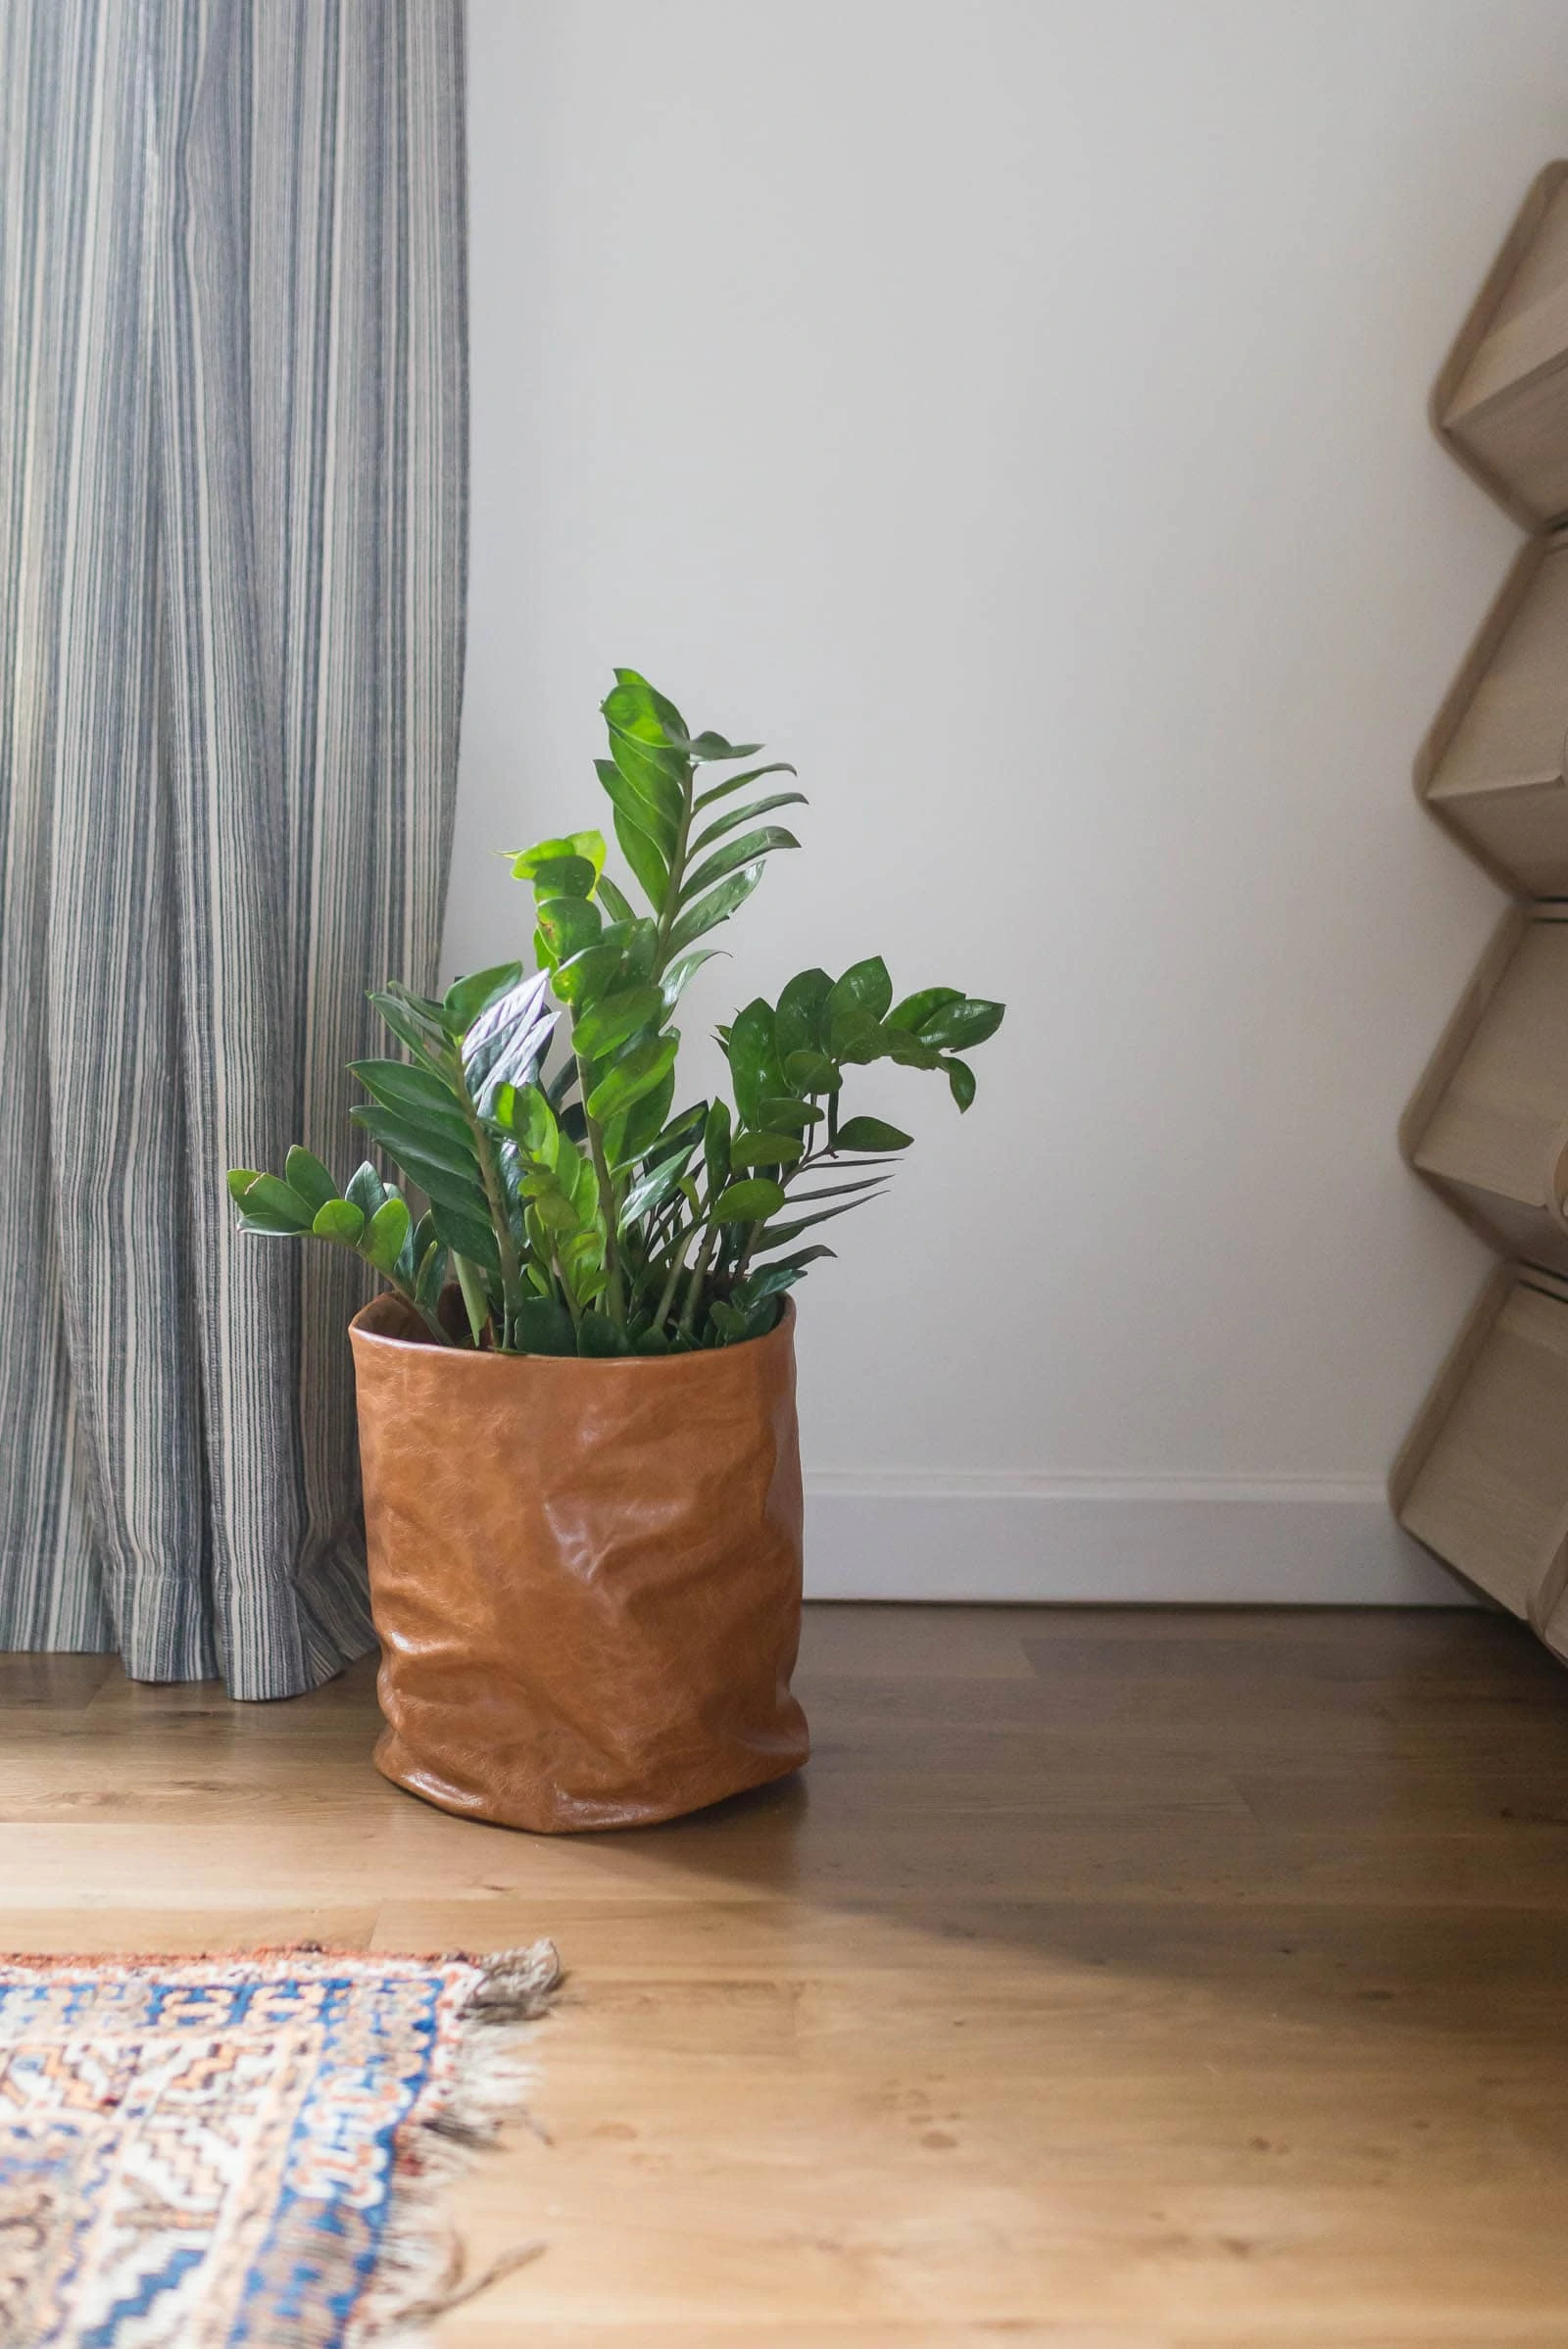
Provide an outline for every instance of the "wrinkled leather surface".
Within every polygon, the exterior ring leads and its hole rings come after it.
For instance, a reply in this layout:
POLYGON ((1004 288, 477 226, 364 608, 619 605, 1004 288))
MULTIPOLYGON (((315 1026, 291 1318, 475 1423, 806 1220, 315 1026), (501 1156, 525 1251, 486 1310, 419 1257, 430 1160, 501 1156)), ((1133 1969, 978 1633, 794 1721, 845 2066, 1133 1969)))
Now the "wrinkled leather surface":
POLYGON ((456 1813, 540 1832, 603 1829, 668 1819, 786 1774, 808 1759, 807 1722, 789 1688, 801 1630, 802 1506, 791 1308, 769 1336, 726 1348, 662 1359, 588 1360, 501 1356, 435 1346, 401 1299, 383 1295, 352 1323, 373 1615, 383 1647, 378 1692, 386 1724, 375 1764, 391 1781, 456 1813))

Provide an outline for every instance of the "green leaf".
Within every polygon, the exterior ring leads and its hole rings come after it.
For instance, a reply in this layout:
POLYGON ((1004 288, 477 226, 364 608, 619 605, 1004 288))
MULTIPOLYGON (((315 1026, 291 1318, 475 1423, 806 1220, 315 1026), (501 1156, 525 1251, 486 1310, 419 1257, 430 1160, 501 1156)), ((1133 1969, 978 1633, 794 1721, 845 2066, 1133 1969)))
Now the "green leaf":
POLYGON ((966 1111, 975 1098, 976 1082, 973 1072, 963 1060, 950 1057, 943 1064, 947 1070, 952 1096, 960 1112, 966 1111))
POLYGON ((584 1357, 599 1358, 619 1356, 630 1352, 630 1343, 624 1330, 607 1314, 595 1308, 589 1308, 582 1316, 577 1333, 577 1352, 584 1357))
POLYGON ((548 1100, 537 1084, 517 1088, 504 1087, 497 1102, 497 1120, 514 1137, 528 1159, 552 1171, 557 1166, 562 1146, 559 1123, 548 1100))
POLYGON ((708 826, 691 845, 690 853, 694 855, 746 822, 789 805, 806 804, 806 796, 798 791, 787 791, 768 796, 757 802, 730 811, 708 826))
POLYGON ((579 954, 599 941, 603 925, 599 906, 582 897, 557 896, 541 900, 536 907, 539 930, 559 963, 579 954))
POLYGON ((784 1055, 783 1068, 787 1083, 801 1094, 821 1095, 838 1093, 842 1083, 841 1074, 835 1062, 822 1052, 812 1050, 790 1051, 784 1055))
POLYGON ((531 875, 536 894, 541 897, 556 896, 586 899, 592 895, 598 876, 594 865, 588 858, 569 854, 541 859, 531 875))
POLYGON ((765 868, 760 860, 729 876, 708 895, 689 906, 676 921, 667 940, 672 955, 728 917, 756 888, 765 868))
POLYGON ((763 1098, 759 1105, 758 1122, 760 1129, 771 1132, 786 1131, 802 1131, 822 1120, 825 1112, 816 1105, 796 1098, 763 1098))
POLYGON ((737 1015, 728 1034, 727 1052, 734 1098, 743 1125, 754 1128, 760 1123, 760 1103, 764 1095, 784 1094, 788 1087, 775 1045, 775 1012, 765 1000, 759 997, 747 1004, 737 1015))
POLYGON ((674 1095, 675 1075, 673 1062, 662 1079, 630 1107, 618 1122, 621 1129, 612 1149, 607 1134, 607 1146, 612 1164, 616 1167, 639 1160, 662 1131, 668 1116, 674 1095))
POLYGON ((336 1198, 323 1203, 317 1211, 311 1228, 315 1236, 345 1246, 357 1247, 364 1229, 364 1218, 359 1208, 344 1199, 336 1198))
POLYGON ((451 1084, 425 1067, 400 1060, 376 1059, 349 1063, 349 1072, 377 1101, 389 1108, 408 1106, 417 1109, 426 1107, 458 1116, 457 1097, 451 1084))
POLYGON ((287 1183, 266 1172, 251 1174, 248 1182, 236 1181, 250 1170, 236 1170, 228 1176, 229 1188, 248 1220, 259 1228, 281 1234, 300 1235, 312 1231, 315 1211, 310 1203, 287 1183))
POLYGON ((800 973, 788 983, 779 998, 776 1015, 776 1033, 779 1052, 786 1056, 796 1052, 820 1051, 827 1045, 826 1005, 834 985, 827 971, 814 967, 800 973))
POLYGON ((797 774, 794 765, 784 761, 773 761, 731 777, 708 789, 693 801, 694 813, 772 773, 797 774))
POLYGON ((781 1184, 766 1178, 755 1177, 731 1184, 723 1191, 711 1211, 711 1220, 718 1223, 759 1221, 776 1213, 785 1204, 786 1195, 781 1184))
POLYGON ((612 763, 625 786, 650 810, 650 818, 659 824, 678 824, 683 807, 687 763, 683 756, 662 745, 645 741, 612 726, 608 734, 612 763))
POLYGON ((373 1218, 390 1195, 373 1163, 366 1159, 356 1170, 345 1190, 344 1197, 358 1207, 368 1223, 373 1218))
POLYGON ((689 1153, 677 1151, 649 1168, 631 1185, 621 1205, 620 1222, 623 1228, 658 1210, 673 1194, 681 1180, 689 1153))
POLYGON ((521 962, 514 962, 492 967, 457 981, 447 992, 442 1003, 442 1021, 449 1035, 460 1039, 493 1000, 517 983, 522 974, 521 962))
POLYGON ((542 865, 560 858, 573 857, 585 859, 592 865, 596 876, 602 874, 606 856, 606 844, 603 834, 595 829, 541 842, 515 856, 513 864, 514 878, 533 880, 542 865))
POLYGON ((730 1155, 732 1168, 794 1165, 804 1154, 806 1145, 799 1135, 760 1131, 738 1134, 732 1143, 730 1155))
POLYGON ((394 1111, 360 1105, 351 1110, 351 1120, 368 1132, 400 1161, 411 1155, 455 1174, 478 1180, 477 1162, 470 1134, 459 1123, 433 1117, 428 1111, 394 1111))
POLYGON ((717 850, 684 880, 680 895, 680 904, 687 904, 705 889, 736 870, 775 851, 800 848, 797 837, 782 827, 769 825, 747 834, 717 850))
POLYGON ((410 1233, 411 1219, 407 1204, 401 1198, 390 1197, 372 1213, 364 1242, 364 1252, 378 1270, 389 1275, 396 1267, 410 1233))
POLYGON ((555 1356, 575 1355, 577 1350, 575 1331, 569 1313, 556 1297, 527 1297, 518 1307, 514 1317, 515 1346, 522 1353, 555 1356))
MULTIPOLYGON (((625 957, 624 939, 606 932, 601 942, 557 964, 552 977, 553 990, 559 999, 582 1010, 622 979, 625 957)), ((612 930, 620 931, 624 925, 614 924, 612 930)))
POLYGON ((852 1118, 838 1129, 833 1146, 835 1150, 855 1151, 899 1151, 910 1146, 913 1137, 873 1116, 862 1115, 852 1118))
POLYGON ((635 918, 634 908, 615 883, 606 874, 601 873, 597 888, 598 897, 611 915, 613 923, 629 921, 635 918))
POLYGON ((868 1201, 863 1198, 858 1198, 836 1206, 820 1210, 784 1224, 768 1225, 759 1237, 756 1252, 762 1253, 792 1242, 808 1230, 825 1221, 848 1212, 868 1201))
POLYGON ((284 1180, 315 1210, 341 1198, 335 1179, 321 1161, 301 1145, 290 1148, 285 1160, 284 1180))
POLYGON ((490 1273, 500 1275, 499 1252, 494 1232, 486 1218, 463 1208, 451 1201, 433 1198, 430 1213, 432 1225, 438 1237, 453 1253, 465 1255, 490 1273))
POLYGON ((650 1328, 639 1336, 633 1343, 633 1353, 644 1356, 662 1356, 670 1351, 670 1342, 663 1329, 650 1328))
POLYGON ((595 1087, 587 1102, 589 1116, 599 1124, 628 1107, 664 1079, 673 1068, 679 1040, 671 1034, 653 1038, 635 1048, 612 1065, 595 1087))
POLYGON ((415 1055, 416 1060, 428 1067, 438 1068, 451 1059, 451 1046, 443 1029, 434 1030, 391 991, 371 993, 368 999, 390 1030, 415 1055))
POLYGON ((693 738, 678 743, 695 762, 723 762, 755 756, 762 746, 759 744, 732 745, 721 735, 710 729, 693 738))
POLYGON ((961 1051, 971 1048, 992 1036, 1002 1024, 1005 1006, 999 1003, 962 998, 940 1008, 921 1024, 919 1032, 922 1041, 944 1051, 961 1051))
POLYGON ((829 1049, 839 1054, 846 1044, 863 1033, 868 1020, 873 1026, 881 1022, 892 1002, 892 985, 884 960, 873 955, 853 966, 834 984, 826 1005, 829 1049))
POLYGON ((747 1337, 747 1321, 744 1313, 722 1298, 714 1298, 709 1307, 709 1318, 711 1325, 719 1334, 720 1343, 727 1344, 743 1340, 747 1337))
POLYGON ((720 951, 699 948, 680 955, 664 972, 661 984, 667 1013, 672 1013, 695 972, 710 959, 718 958, 720 951))
POLYGON ((598 1058, 662 1018, 665 1000, 660 987, 642 987, 605 996, 577 1019, 572 1032, 573 1048, 582 1059, 598 1058))
POLYGON ((745 1307, 781 1293, 798 1282, 812 1261, 834 1257, 835 1251, 824 1245, 814 1245, 787 1257, 781 1257, 748 1274, 734 1289, 732 1296, 735 1302, 745 1307))
POLYGON ((906 998, 887 1014, 887 1024, 892 1027, 909 1031, 917 1030, 932 1013, 948 1004, 962 1000, 962 990, 934 987, 918 991, 906 998))
POLYGON ((616 807, 613 823, 617 840, 629 865, 650 903, 662 910, 668 888, 668 867, 665 855, 653 835, 616 807))

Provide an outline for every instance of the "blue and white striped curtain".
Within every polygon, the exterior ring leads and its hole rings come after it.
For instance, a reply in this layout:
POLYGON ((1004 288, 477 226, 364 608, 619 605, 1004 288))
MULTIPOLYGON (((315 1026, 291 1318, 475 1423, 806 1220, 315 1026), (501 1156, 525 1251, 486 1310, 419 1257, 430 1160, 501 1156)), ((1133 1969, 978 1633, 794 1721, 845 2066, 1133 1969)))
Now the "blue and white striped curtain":
POLYGON ((237 1238, 221 1179, 228 1165, 275 1166, 294 1138, 343 1167, 352 1091, 343 1063, 382 1045, 364 995, 389 975, 432 982, 449 855, 463 658, 466 458, 463 0, 0 0, 0 1648, 116 1650, 139 1679, 223 1677, 236 1696, 280 1696, 317 1684, 368 1645, 346 1321, 360 1294, 346 1253, 237 1238))

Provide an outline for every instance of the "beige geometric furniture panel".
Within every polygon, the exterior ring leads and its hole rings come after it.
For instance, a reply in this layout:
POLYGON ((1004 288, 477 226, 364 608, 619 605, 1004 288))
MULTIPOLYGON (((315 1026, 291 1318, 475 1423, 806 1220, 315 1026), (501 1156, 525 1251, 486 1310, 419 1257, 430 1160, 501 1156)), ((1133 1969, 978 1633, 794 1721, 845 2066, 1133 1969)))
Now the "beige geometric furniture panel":
POLYGON ((1523 1619, 1568 1661, 1568 163, 1540 173, 1442 373, 1432 403, 1437 431, 1469 472, 1532 532, 1421 750, 1414 779, 1423 806, 1515 896, 1406 1109, 1399 1140, 1411 1167, 1504 1256, 1421 1409, 1390 1477, 1391 1501, 1401 1525, 1443 1560, 1523 1619))

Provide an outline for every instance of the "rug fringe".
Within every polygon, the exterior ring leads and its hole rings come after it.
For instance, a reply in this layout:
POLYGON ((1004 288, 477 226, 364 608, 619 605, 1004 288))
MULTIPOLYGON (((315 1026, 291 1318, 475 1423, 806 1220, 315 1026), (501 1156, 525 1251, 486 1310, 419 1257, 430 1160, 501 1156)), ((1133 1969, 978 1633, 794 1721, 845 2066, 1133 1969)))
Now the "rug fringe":
POLYGON ((403 2349, 427 2349, 429 2325, 539 2255, 545 2244, 532 2239, 511 2247, 471 2276, 462 2238, 441 2204, 477 2156, 496 2147, 505 2125, 526 2119, 526 2097, 534 2073, 526 2051, 532 2025, 548 2012, 563 1976, 555 1944, 545 1940, 475 1961, 476 1975, 458 2012, 460 2030, 451 2072, 433 2108, 416 2123, 400 2152, 378 2263, 351 2337, 355 2345, 396 2340, 403 2349))

